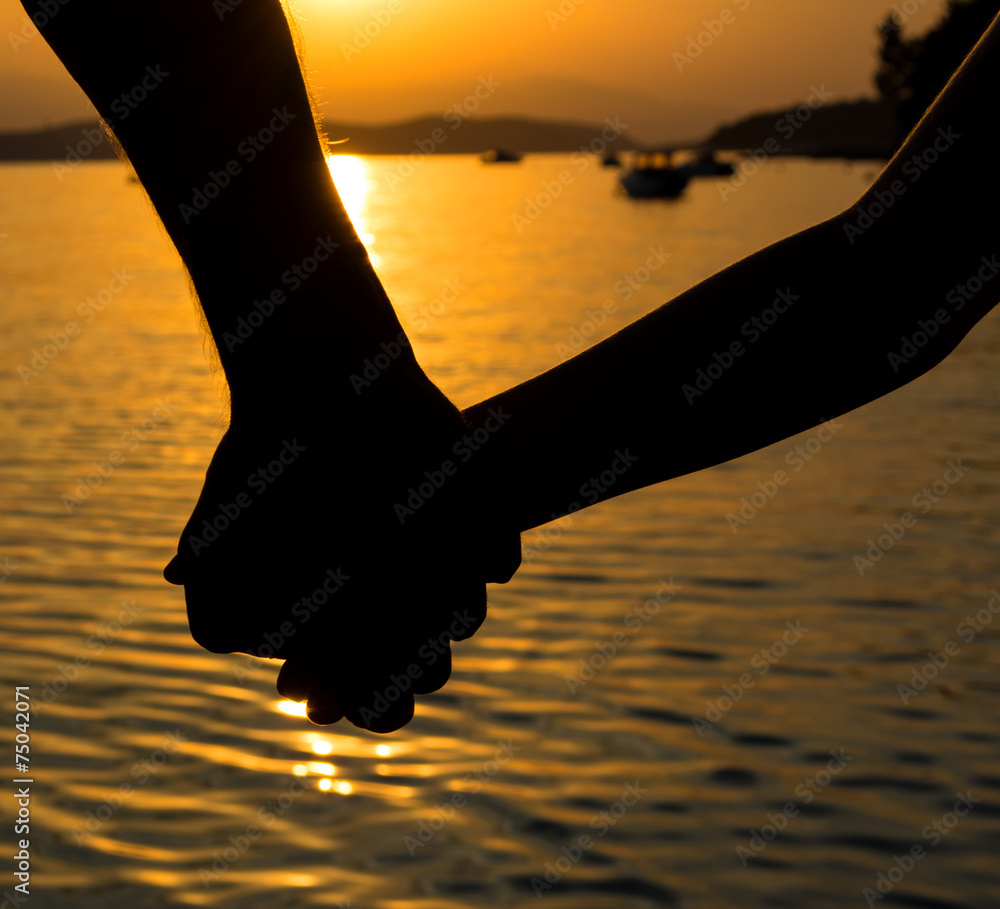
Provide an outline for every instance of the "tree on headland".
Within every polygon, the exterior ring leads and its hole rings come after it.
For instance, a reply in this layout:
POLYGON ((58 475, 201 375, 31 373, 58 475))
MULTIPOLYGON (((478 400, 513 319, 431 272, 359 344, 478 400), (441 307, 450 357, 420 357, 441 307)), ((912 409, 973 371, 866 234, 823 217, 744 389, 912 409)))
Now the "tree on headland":
POLYGON ((897 11, 891 12, 878 28, 881 36, 880 63, 875 76, 875 84, 881 97, 895 114, 898 131, 898 145, 905 138, 1000 10, 1000 0, 949 0, 944 16, 936 26, 921 37, 905 37, 897 11))

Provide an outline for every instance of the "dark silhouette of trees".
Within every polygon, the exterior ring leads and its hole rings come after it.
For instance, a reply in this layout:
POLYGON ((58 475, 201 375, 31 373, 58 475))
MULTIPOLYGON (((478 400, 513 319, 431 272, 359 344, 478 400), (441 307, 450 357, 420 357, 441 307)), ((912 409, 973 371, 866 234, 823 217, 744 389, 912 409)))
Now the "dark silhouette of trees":
POLYGON ((880 64, 875 76, 875 83, 881 97, 895 114, 898 130, 898 145, 905 138, 1000 10, 1000 0, 951 0, 941 21, 922 37, 906 37, 895 11, 891 12, 879 27, 882 43, 880 50, 880 64))

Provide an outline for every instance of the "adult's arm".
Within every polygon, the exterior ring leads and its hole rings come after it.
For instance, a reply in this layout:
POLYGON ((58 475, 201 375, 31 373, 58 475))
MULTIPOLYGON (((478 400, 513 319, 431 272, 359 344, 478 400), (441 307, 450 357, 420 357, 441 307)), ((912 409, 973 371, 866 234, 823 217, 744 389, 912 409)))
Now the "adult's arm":
POLYGON ((331 723, 344 713, 356 724, 387 732, 411 716, 414 695, 440 688, 450 673, 449 640, 470 636, 486 614, 485 581, 508 579, 520 559, 516 532, 500 532, 478 509, 482 497, 469 472, 403 525, 393 506, 469 428, 458 411, 422 373, 332 183, 286 15, 279 0, 221 4, 198 0, 72 0, 53 11, 41 0, 22 0, 45 37, 113 131, 183 259, 207 319, 231 392, 231 422, 208 469, 205 486, 166 574, 184 585, 192 634, 207 649, 294 658, 281 675, 282 692, 310 701, 310 717, 331 723), (361 363, 388 350, 394 355, 379 379, 360 396, 349 380, 361 363), (413 667, 410 690, 385 709, 371 708, 386 680, 413 667), (415 656, 431 635, 437 647, 423 663, 415 656), (456 540, 450 529, 460 519, 467 530, 456 540))

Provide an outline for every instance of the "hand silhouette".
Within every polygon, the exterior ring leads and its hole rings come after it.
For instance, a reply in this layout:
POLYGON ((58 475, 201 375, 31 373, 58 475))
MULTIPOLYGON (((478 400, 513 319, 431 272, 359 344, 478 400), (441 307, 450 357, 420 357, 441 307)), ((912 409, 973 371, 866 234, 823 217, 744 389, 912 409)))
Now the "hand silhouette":
POLYGON ((164 575, 170 582, 184 585, 192 634, 199 644, 215 652, 240 652, 287 659, 279 678, 279 691, 294 700, 308 700, 308 716, 316 723, 333 723, 344 716, 360 727, 387 733, 410 721, 414 695, 438 690, 450 676, 450 642, 471 636, 486 617, 486 581, 507 581, 520 563, 519 533, 493 524, 497 510, 489 508, 472 459, 462 464, 452 451, 471 429, 440 393, 427 393, 418 407, 413 392, 392 417, 369 410, 332 426, 295 407, 285 408, 281 417, 253 426, 234 418, 207 470, 205 486, 164 575), (440 467, 455 464, 447 476, 440 467))

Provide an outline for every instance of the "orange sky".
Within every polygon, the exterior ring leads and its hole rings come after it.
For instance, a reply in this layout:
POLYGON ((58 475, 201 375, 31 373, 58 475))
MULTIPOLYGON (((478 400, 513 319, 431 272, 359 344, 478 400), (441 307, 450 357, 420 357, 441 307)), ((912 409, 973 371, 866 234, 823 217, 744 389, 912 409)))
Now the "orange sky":
MULTIPOLYGON (((871 93, 877 23, 895 3, 884 0, 493 0, 293 0, 315 89, 330 119, 380 121, 441 112, 464 99, 484 75, 502 84, 477 113, 484 116, 517 113, 591 120, 623 112, 642 121, 633 128, 642 136, 670 119, 681 132, 706 128, 723 119, 805 98, 813 84, 823 84, 839 99, 871 93), (706 48, 688 64, 676 57, 705 27, 705 20, 715 21, 718 36, 702 35, 706 48), (355 36, 367 27, 371 41, 355 36)), ((71 119, 87 112, 85 102, 15 1, 0 8, 0 34, 8 36, 0 52, 0 128, 28 128, 71 119)), ((940 17, 946 0, 903 0, 897 6, 914 11, 905 27, 921 32, 940 17)))

